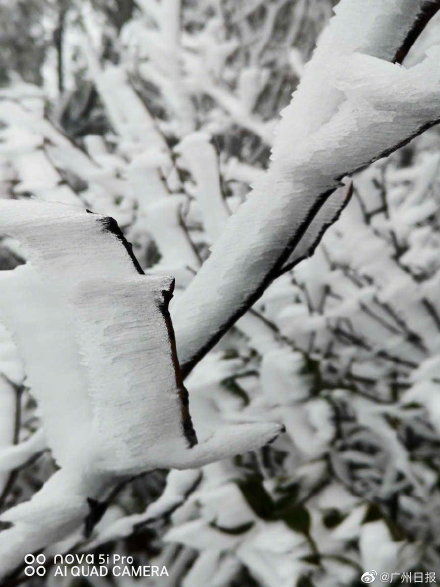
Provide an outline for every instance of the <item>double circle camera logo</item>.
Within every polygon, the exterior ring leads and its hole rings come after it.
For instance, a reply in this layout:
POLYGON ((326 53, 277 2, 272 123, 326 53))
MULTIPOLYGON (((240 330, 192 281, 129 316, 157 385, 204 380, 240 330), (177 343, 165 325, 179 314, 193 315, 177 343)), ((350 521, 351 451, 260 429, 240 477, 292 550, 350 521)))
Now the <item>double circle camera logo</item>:
POLYGON ((29 577, 36 575, 42 578, 46 573, 46 568, 44 565, 46 562, 46 556, 41 553, 37 555, 29 554, 25 556, 24 560, 27 565, 24 570, 25 575, 29 577))

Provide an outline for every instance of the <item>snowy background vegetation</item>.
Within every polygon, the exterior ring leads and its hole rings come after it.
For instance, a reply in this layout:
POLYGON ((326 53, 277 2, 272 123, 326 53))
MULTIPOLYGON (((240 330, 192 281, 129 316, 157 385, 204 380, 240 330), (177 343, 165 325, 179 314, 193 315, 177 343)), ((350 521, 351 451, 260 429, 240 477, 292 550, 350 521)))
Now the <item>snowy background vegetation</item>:
MULTIPOLYGON (((25 552, 86 552, 131 554, 138 564, 166 565, 171 577, 141 584, 204 586, 328 587, 358 585, 363 572, 440 571, 440 135, 435 123, 440 120, 439 17, 420 24, 421 9, 437 12, 439 2, 416 0, 341 0, 338 13, 322 38, 309 67, 305 67, 338 2, 315 0, 1 0, 0 5, 0 270, 0 509, 0 572, 12 585, 24 581, 21 564, 25 552), (138 297, 138 280, 123 263, 121 239, 99 241, 95 220, 85 210, 116 220, 151 285, 145 297, 138 297), (192 420, 185 411, 185 393, 168 339, 170 321, 166 309, 171 283, 167 276, 176 278, 170 309, 192 420), (179 391, 184 433, 174 433, 180 406, 160 400, 164 388, 179 391), (77 330, 78 357, 71 361, 71 330, 77 330), (325 204, 310 216, 317 196, 331 193, 325 204), (182 443, 193 439, 195 429, 200 443, 190 450, 182 443), (90 397, 80 391, 83 374, 91 388, 90 397), (340 215, 308 260, 322 232, 340 215), (132 394, 126 404, 120 400, 129 381, 132 394), (415 23, 420 25, 416 37, 407 41, 415 23), (138 342, 149 331, 148 345, 138 342)), ((89 579, 80 584, 107 585, 106 580, 89 579)), ((40 584, 75 585, 49 578, 40 584)), ((116 585, 136 585, 137 581, 122 578, 116 585)))

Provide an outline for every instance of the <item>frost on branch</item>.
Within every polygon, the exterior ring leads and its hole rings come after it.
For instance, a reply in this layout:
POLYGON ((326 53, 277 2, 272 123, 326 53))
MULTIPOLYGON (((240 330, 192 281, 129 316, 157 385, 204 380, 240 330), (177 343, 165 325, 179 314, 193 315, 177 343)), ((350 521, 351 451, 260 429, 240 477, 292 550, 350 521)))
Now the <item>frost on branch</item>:
POLYGON ((284 111, 277 129, 269 171, 256 181, 249 198, 231 218, 208 259, 183 295, 177 300, 172 309, 175 323, 180 361, 185 371, 218 340, 222 334, 259 296, 295 250, 302 237, 342 178, 390 152, 440 119, 438 48, 433 48, 422 62, 408 69, 391 63, 398 49, 404 41, 423 2, 368 2, 343 0, 337 7, 336 15, 323 35, 290 104, 284 111), (194 329, 195 309, 203 318, 194 329))
MULTIPOLYGON (((309 66, 304 66, 335 2, 324 0, 228 0, 116 2, 124 11, 113 10, 108 2, 67 3, 66 18, 58 20, 58 3, 28 0, 26 6, 40 6, 45 39, 56 30, 62 46, 46 51, 40 72, 18 71, 27 81, 43 79, 43 89, 25 84, 12 71, 9 84, 0 91, 0 190, 11 199, 32 197, 69 204, 115 218, 131 242, 141 267, 160 284, 176 278, 175 296, 188 308, 193 302, 183 292, 213 248, 218 260, 224 254, 215 245, 228 219, 248 197, 249 185, 264 186, 274 125, 302 76, 303 81, 274 144, 274 158, 293 168, 284 185, 277 184, 283 165, 271 171, 257 242, 251 242, 253 217, 243 214, 231 242, 247 260, 237 278, 240 288, 257 265, 270 270, 257 299, 248 300, 239 311, 253 307, 234 324, 201 364, 193 365, 213 341, 187 366, 192 417, 200 445, 173 456, 181 466, 233 452, 232 437, 244 451, 244 437, 255 447, 249 427, 257 434, 256 422, 281 421, 287 432, 263 450, 190 470, 156 471, 125 484, 124 466, 133 468, 145 430, 133 429, 133 443, 121 444, 118 436, 132 431, 120 414, 131 402, 118 394, 119 411, 103 403, 100 410, 118 423, 118 428, 93 430, 97 448, 104 433, 115 450, 115 462, 102 452, 101 467, 120 466, 118 492, 63 468, 31 502, 24 503, 53 471, 42 424, 47 416, 29 392, 6 341, 0 340, 0 369, 11 385, 1 401, 10 423, 2 432, 0 462, 5 507, 23 503, 9 514, 24 521, 4 533, 12 548, 4 555, 14 560, 18 533, 25 530, 27 549, 67 537, 45 549, 48 553, 91 550, 104 543, 107 551, 135 555, 142 564, 167 564, 174 581, 186 587, 256 583, 269 587, 299 583, 330 587, 358 582, 361 569, 397 570, 438 567, 438 287, 438 136, 435 129, 394 156, 353 177, 353 197, 345 212, 350 183, 331 193, 296 234, 296 246, 275 269, 270 255, 280 258, 274 236, 267 258, 261 250, 269 232, 290 221, 290 237, 297 227, 296 203, 312 204, 320 193, 289 193, 291 213, 271 216, 281 188, 318 183, 331 166, 363 154, 363 139, 391 137, 389 123, 366 129, 366 124, 394 113, 404 87, 410 99, 402 102, 397 127, 405 128, 409 102, 424 106, 414 89, 422 77, 426 51, 438 46, 438 22, 432 22, 412 51, 414 39, 425 25, 419 9, 438 10, 439 2, 398 1, 340 1, 337 15, 309 66), (339 220, 311 259, 288 271, 316 248, 325 227, 340 215, 339 220), (403 68, 392 66, 409 49, 403 68), (110 502, 105 516, 95 524, 106 503, 110 502), (298 168, 298 155, 310 154, 298 168), (84 518, 91 536, 84 537, 84 518), (33 534, 29 519, 40 528, 33 534)), ((132 391, 140 378, 136 359, 116 352, 104 335, 101 317, 108 305, 115 324, 130 320, 135 338, 114 325, 114 338, 140 351, 138 331, 149 326, 131 315, 123 296, 138 310, 152 291, 141 288, 142 277, 130 266, 129 275, 87 275, 82 262, 81 284, 69 291, 75 341, 81 341, 84 372, 94 372, 94 394, 102 392, 100 377, 109 382, 105 397, 116 396, 125 364, 132 391), (114 369, 102 368, 115 355, 114 369)), ((231 326, 238 309, 221 303, 233 280, 213 272, 202 288, 231 326)), ((0 267, 10 269, 25 253, 16 241, 0 238, 0 267)), ((197 309, 192 312, 191 328, 211 334, 211 324, 197 309)), ((427 91, 435 76, 425 68, 427 91)), ((35 34, 33 25, 16 42, 35 34)), ((56 304, 57 286, 47 299, 56 304)))
POLYGON ((26 552, 31 552, 63 538, 87 517, 88 500, 102 498, 118 479, 156 468, 190 468, 258 447, 274 438, 279 431, 279 425, 261 423, 227 426, 214 432, 198 445, 189 413, 187 393, 181 381, 176 357, 173 331, 167 308, 172 294, 172 279, 146 277, 133 257, 131 249, 114 221, 70 207, 31 201, 1 200, 0 205, 0 231, 18 240, 27 260, 25 265, 1 274, 0 312, 5 323, 12 334, 23 360, 29 386, 38 403, 47 440, 60 469, 30 501, 8 511, 1 519, 14 523, 13 528, 2 533, 0 539, 1 573, 13 568, 26 552))

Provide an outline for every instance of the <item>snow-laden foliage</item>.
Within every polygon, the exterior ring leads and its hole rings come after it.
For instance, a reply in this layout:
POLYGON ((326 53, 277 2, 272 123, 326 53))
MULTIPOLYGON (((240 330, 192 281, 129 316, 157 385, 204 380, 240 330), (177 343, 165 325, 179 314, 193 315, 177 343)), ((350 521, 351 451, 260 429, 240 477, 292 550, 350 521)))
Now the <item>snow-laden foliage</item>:
MULTIPOLYGON (((262 350, 262 357, 241 353, 243 367, 222 383, 245 397, 257 397, 266 410, 281 417, 288 434, 262 456, 256 476, 253 461, 240 463, 239 510, 249 512, 240 524, 217 522, 225 517, 223 492, 236 490, 237 481, 227 472, 206 472, 203 481, 192 497, 199 524, 194 524, 194 513, 167 534, 169 541, 177 540, 203 553, 194 566, 187 584, 203 582, 204 561, 214 552, 224 553, 249 568, 258 581, 268 585, 288 584, 292 577, 309 577, 313 585, 353 584, 363 571, 403 572, 410 569, 439 571, 437 532, 438 520, 438 356, 440 341, 440 308, 438 304, 438 199, 437 190, 439 174, 438 139, 417 142, 387 162, 381 162, 356 178, 354 199, 325 238, 312 259, 278 281, 266 293, 257 308, 280 335, 279 347, 262 350), (213 523, 229 530, 229 545, 220 531, 212 532, 213 523), (284 541, 286 524, 292 531, 284 541), (209 538, 211 551, 203 545, 209 538)), ((192 377, 197 381, 201 367, 197 367, 192 377)), ((221 572, 218 560, 214 566, 221 572)))
POLYGON ((426 25, 439 3, 416 0, 342 0, 307 66, 315 40, 331 13, 331 1, 147 0, 95 2, 40 4, 46 34, 55 33, 53 46, 33 55, 34 75, 14 61, 0 95, 0 181, 5 199, 0 208, 1 316, 8 330, 0 332, 0 490, 6 528, 0 534, 0 568, 4 573, 18 567, 25 553, 44 548, 46 553, 101 550, 133 554, 138 564, 166 564, 174 582, 184 585, 355 585, 364 570, 399 572, 409 569, 440 571, 437 551, 439 411, 436 399, 439 375, 440 313, 437 297, 439 142, 435 129, 388 158, 369 166, 439 121, 438 18, 426 25), (275 436, 281 423, 286 430, 272 445, 251 453, 275 436), (174 469, 168 474, 153 472, 138 479, 127 479, 158 467, 174 469), (172 330, 190 399, 190 418, 172 330), (169 317, 170 274, 177 282, 169 317), (368 166, 351 181, 345 177, 368 166))

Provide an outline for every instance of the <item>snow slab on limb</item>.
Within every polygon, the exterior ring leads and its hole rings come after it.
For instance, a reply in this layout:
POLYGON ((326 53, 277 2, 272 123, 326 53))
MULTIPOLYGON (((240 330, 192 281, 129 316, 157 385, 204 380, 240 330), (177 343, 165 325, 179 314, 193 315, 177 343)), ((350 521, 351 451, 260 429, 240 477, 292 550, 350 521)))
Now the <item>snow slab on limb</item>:
POLYGON ((0 534, 0 577, 15 568, 26 554, 63 539, 82 524, 89 511, 90 500, 103 499, 118 480, 158 467, 193 468, 257 448, 273 439, 281 431, 279 424, 258 422, 224 426, 199 445, 191 422, 186 391, 181 380, 168 304, 172 294, 173 280, 169 278, 152 278, 144 275, 115 221, 67 206, 24 200, 0 200, 0 232, 17 239, 27 259, 27 263, 11 271, 0 272, 0 316, 11 333, 23 362, 31 392, 38 402, 48 445, 61 468, 30 501, 9 510, 0 518, 14 526, 0 534))

